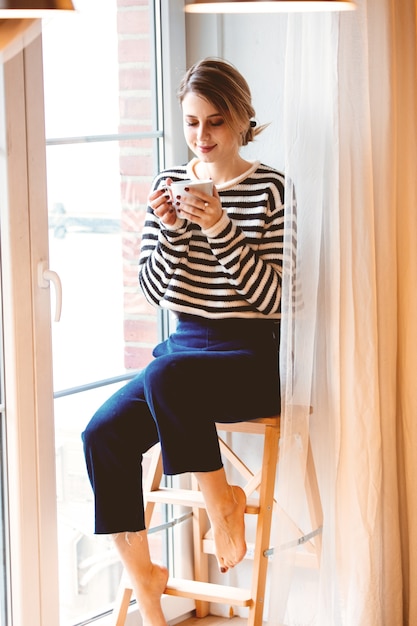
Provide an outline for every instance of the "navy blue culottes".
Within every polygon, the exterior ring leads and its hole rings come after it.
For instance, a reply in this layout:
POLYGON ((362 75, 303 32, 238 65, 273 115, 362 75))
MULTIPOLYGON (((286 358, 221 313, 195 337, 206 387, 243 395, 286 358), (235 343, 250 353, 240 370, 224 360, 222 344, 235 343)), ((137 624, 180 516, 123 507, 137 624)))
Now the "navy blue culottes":
POLYGON ((153 353, 155 358, 132 380, 108 399, 94 415, 82 435, 87 468, 95 498, 95 532, 108 534, 126 531, 138 531, 145 528, 142 488, 142 455, 157 442, 161 442, 164 474, 213 471, 223 467, 214 422, 231 422, 248 420, 277 413, 280 409, 279 372, 278 367, 279 324, 270 320, 240 319, 208 320, 195 316, 180 314, 176 330, 167 340, 157 345, 153 353))

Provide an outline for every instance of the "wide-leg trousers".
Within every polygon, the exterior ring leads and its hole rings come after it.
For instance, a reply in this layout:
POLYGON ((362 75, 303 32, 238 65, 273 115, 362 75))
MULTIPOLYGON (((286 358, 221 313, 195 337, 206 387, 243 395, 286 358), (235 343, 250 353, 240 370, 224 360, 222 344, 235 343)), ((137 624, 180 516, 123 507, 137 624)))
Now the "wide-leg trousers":
POLYGON ((82 435, 87 468, 95 499, 95 532, 108 534, 126 531, 138 531, 145 528, 142 486, 142 455, 160 440, 165 474, 215 471, 223 466, 214 422, 231 422, 248 420, 277 413, 280 409, 279 368, 278 364, 279 324, 268 320, 241 319, 208 320, 196 316, 180 314, 176 330, 167 340, 157 345, 153 352, 154 358, 138 375, 108 399, 93 416, 82 435))

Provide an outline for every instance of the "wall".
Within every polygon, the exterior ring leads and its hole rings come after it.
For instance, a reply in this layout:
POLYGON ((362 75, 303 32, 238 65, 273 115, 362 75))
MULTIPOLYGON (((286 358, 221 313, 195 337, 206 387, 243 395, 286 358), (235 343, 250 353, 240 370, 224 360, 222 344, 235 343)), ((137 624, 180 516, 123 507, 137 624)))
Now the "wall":
MULTIPOLYGON (((140 236, 145 218, 147 199, 152 179, 156 172, 157 166, 154 156, 155 140, 150 138, 141 140, 134 139, 120 142, 119 147, 120 152, 121 192, 122 211, 121 215, 124 295, 124 338, 125 342, 124 359, 126 369, 140 369, 150 361, 152 347, 157 340, 156 310, 146 300, 138 288, 138 261, 140 246, 140 236)), ((120 133, 137 133, 150 132, 155 128, 153 98, 154 81, 153 76, 155 63, 151 17, 148 0, 118 0, 117 24, 118 36, 120 133)))
POLYGON ((282 144, 283 94, 284 83, 283 62, 285 46, 286 16, 277 14, 255 15, 225 15, 221 16, 190 14, 186 14, 187 66, 206 56, 218 56, 234 64, 245 77, 250 86, 257 117, 259 123, 270 123, 269 127, 264 131, 252 145, 245 148, 244 155, 250 159, 258 158, 268 164, 282 169, 284 160, 282 144))

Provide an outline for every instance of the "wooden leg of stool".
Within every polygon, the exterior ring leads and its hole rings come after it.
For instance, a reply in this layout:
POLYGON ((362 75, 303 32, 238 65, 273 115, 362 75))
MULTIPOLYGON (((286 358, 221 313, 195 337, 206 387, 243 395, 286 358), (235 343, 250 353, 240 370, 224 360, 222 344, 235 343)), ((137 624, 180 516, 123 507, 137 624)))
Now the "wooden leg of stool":
POLYGON ((259 495, 260 510, 257 523, 252 582, 252 594, 253 604, 249 610, 248 626, 262 626, 265 603, 265 592, 268 563, 268 558, 264 553, 269 547, 273 508, 275 480, 278 459, 279 427, 266 425, 265 432, 262 474, 259 495))
POLYGON ((119 588, 112 615, 112 626, 125 626, 126 619, 129 607, 132 594, 132 590, 129 583, 126 581, 123 575, 119 588))

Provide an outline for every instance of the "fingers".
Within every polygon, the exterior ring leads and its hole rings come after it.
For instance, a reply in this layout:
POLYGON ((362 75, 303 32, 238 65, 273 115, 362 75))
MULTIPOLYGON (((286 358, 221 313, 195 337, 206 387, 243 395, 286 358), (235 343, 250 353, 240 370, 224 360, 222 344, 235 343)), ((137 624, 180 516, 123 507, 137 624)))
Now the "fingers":
POLYGON ((178 215, 198 224, 203 228, 208 228, 219 220, 223 211, 217 191, 215 196, 209 195, 201 191, 193 193, 187 193, 182 196, 177 195, 174 199, 174 205, 178 215))
POLYGON ((161 219, 161 221, 168 224, 172 224, 175 222, 176 218, 175 212, 170 194, 167 188, 163 187, 151 193, 148 198, 148 203, 157 217, 161 219))

